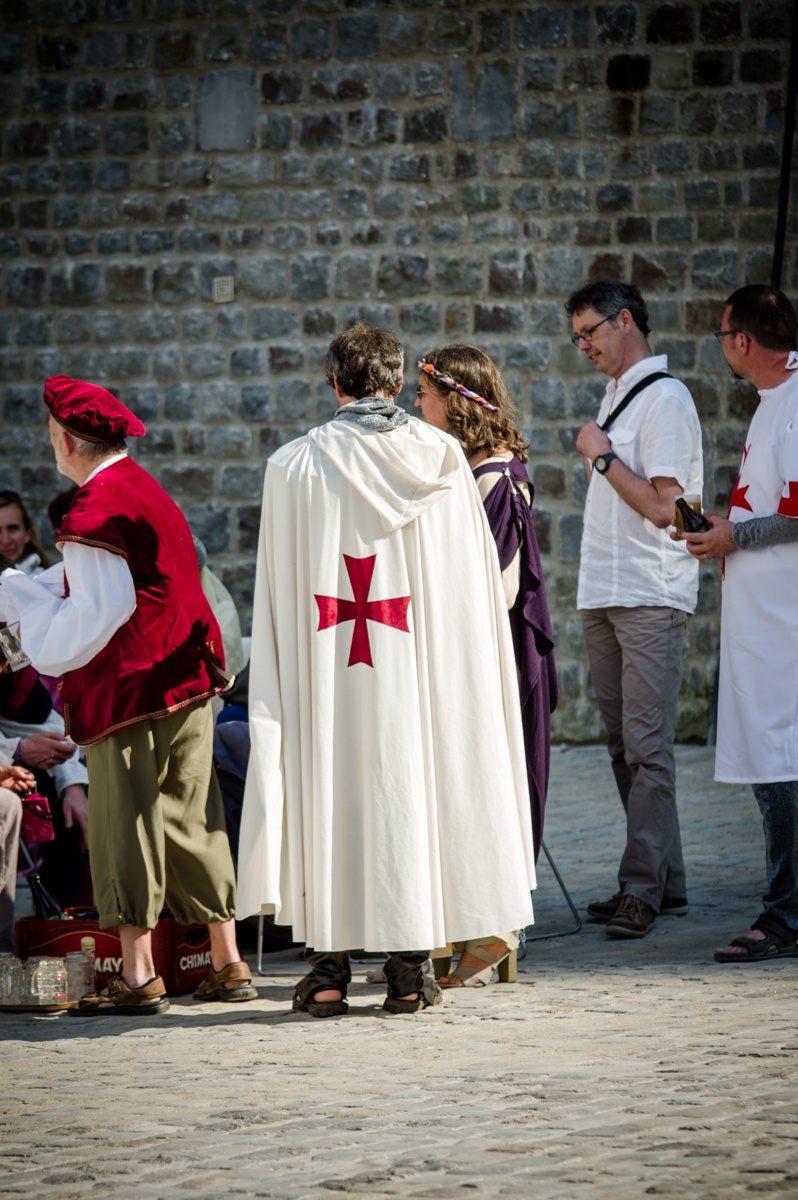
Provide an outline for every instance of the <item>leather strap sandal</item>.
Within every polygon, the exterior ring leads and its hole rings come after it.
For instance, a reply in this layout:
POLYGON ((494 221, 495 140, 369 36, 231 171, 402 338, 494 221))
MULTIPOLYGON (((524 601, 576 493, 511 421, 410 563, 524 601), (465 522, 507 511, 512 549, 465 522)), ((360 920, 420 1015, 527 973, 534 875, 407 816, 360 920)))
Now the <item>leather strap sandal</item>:
POLYGON ((760 932, 765 935, 760 938, 753 938, 749 935, 743 935, 734 939, 726 946, 715 951, 714 960, 721 963, 742 963, 759 962, 786 957, 798 957, 797 933, 764 914, 754 922, 750 930, 760 932))
POLYGON ((406 998, 395 997, 388 994, 383 1004, 384 1011, 395 1014, 403 1014, 414 1013, 427 1007, 442 1003, 442 993, 438 984, 427 985, 427 995, 424 991, 417 993, 416 998, 411 1000, 406 998))
POLYGON ((251 972, 246 962, 241 961, 228 964, 217 972, 211 967, 208 977, 202 982, 193 994, 194 1000, 205 1001, 243 1002, 258 998, 258 993, 252 982, 251 972))
POLYGON ((303 989, 296 992, 293 999, 292 1008, 293 1012, 305 1012, 314 1017, 321 1018, 348 1014, 348 1003, 346 997, 346 988, 329 982, 324 982, 307 991, 303 989), (340 1000, 315 1001, 316 994, 324 991, 340 991, 340 1000))
POLYGON ((515 962, 515 951, 511 952, 506 943, 497 939, 492 945, 503 946, 503 953, 496 954, 485 945, 469 945, 463 952, 456 968, 451 974, 440 977, 438 981, 442 988, 463 987, 484 987, 498 979, 504 982, 514 981, 515 975, 511 972, 515 962), (463 960, 469 957, 473 959, 473 964, 463 960))
POLYGON ((129 986, 120 975, 114 975, 109 979, 106 992, 90 993, 84 996, 74 1005, 68 1009, 69 1016, 87 1017, 117 1015, 130 1016, 145 1016, 161 1014, 170 1008, 170 1004, 165 994, 164 980, 159 976, 155 976, 144 984, 134 988, 129 986))

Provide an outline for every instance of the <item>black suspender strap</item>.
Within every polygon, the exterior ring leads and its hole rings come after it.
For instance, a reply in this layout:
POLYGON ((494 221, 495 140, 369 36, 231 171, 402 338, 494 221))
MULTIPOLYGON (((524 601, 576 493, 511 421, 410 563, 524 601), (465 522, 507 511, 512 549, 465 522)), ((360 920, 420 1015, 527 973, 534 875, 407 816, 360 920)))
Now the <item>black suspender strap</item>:
POLYGON ((605 433, 636 396, 654 382, 666 378, 672 378, 668 372, 661 371, 649 374, 632 387, 617 407, 611 412, 600 426, 605 433))

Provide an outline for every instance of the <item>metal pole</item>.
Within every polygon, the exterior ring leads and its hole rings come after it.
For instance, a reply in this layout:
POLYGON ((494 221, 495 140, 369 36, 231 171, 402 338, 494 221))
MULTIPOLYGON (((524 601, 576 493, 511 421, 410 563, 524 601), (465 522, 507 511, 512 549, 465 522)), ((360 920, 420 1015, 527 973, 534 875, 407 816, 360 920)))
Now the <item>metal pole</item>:
MULTIPOLYGON (((575 934, 581 930, 582 924, 578 911, 557 867, 543 839, 541 839, 541 847, 576 923, 573 927, 549 933, 528 934, 525 929, 522 938, 523 952, 519 953, 519 959, 523 959, 526 955, 526 943, 538 940, 548 940, 557 937, 575 934)), ((535 926, 528 926, 529 930, 535 926)))
POLYGON ((781 288, 783 269, 784 248, 789 201, 796 104, 796 96, 798 92, 798 3, 793 2, 793 21, 791 37, 787 95, 785 109, 781 169, 776 227, 771 278, 771 287, 781 288))

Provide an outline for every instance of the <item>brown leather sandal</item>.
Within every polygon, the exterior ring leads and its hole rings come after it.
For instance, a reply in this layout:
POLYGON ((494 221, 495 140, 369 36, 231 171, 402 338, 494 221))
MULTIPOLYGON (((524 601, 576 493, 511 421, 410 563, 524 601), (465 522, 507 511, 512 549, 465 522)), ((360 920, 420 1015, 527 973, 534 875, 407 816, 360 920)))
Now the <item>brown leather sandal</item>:
POLYGON ((323 982, 307 990, 301 986, 303 981, 300 981, 292 1002, 292 1012, 304 1012, 316 1018, 322 1018, 346 1015, 349 1011, 348 1002, 346 998, 346 986, 328 982, 323 982), (319 1001, 315 999, 317 993, 324 991, 339 991, 339 999, 335 1000, 319 1001))
POLYGON ((199 986, 193 995, 194 1000, 203 1001, 243 1002, 259 998, 257 991, 252 984, 251 971, 244 961, 229 963, 218 972, 211 967, 208 977, 199 986))
POLYGON ((170 1004, 165 994, 164 980, 159 976, 154 977, 144 984, 134 988, 130 987, 120 975, 114 975, 108 981, 106 993, 89 993, 67 1010, 70 1016, 83 1017, 106 1016, 110 1015, 141 1016, 157 1015, 169 1009, 170 1004))
POLYGON ((442 999, 441 989, 436 983, 433 988, 427 988, 427 995, 423 992, 416 993, 414 999, 405 998, 388 995, 385 999, 383 1005, 384 1011, 395 1014, 410 1014, 441 1003, 442 999))

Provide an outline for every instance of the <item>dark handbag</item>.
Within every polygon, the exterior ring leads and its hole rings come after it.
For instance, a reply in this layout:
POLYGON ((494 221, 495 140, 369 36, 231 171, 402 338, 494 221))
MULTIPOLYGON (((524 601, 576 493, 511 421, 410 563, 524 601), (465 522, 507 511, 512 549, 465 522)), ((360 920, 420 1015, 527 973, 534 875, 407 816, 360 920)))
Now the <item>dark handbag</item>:
POLYGON ((23 813, 20 834, 21 839, 27 844, 42 843, 54 840, 55 834, 49 800, 43 795, 36 793, 31 793, 21 798, 23 813))

